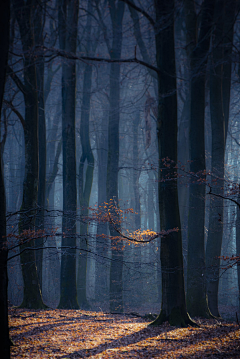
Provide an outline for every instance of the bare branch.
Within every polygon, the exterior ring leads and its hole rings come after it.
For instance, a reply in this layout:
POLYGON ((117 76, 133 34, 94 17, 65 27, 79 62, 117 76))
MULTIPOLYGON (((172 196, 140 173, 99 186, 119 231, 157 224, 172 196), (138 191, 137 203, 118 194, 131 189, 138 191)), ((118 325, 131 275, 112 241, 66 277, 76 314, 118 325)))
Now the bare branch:
POLYGON ((7 75, 11 75, 10 76, 17 86, 20 91, 24 94, 26 94, 27 91, 26 90, 25 86, 18 76, 16 74, 11 68, 10 66, 7 66, 7 75))
POLYGON ((50 249, 54 249, 58 251, 64 249, 72 249, 86 252, 105 259, 112 260, 111 258, 107 257, 97 253, 92 252, 91 250, 86 250, 88 249, 81 248, 77 246, 62 246, 58 247, 54 246, 45 246, 43 247, 27 247, 25 248, 20 252, 8 258, 7 261, 8 261, 18 256, 24 252, 28 250, 35 250, 33 251, 39 250, 50 249))
POLYGON ((98 6, 98 4, 96 4, 96 7, 98 15, 101 28, 102 28, 104 37, 106 44, 107 47, 110 54, 111 48, 110 43, 107 33, 107 27, 104 22, 98 6))
POLYGON ((123 2, 124 2, 128 5, 132 7, 134 9, 139 12, 147 18, 147 19, 154 28, 155 26, 155 22, 149 14, 145 11, 136 5, 131 1, 127 0, 119 0, 123 2))
MULTIPOLYGON (((135 38, 139 47, 143 59, 146 63, 150 63, 150 60, 147 49, 143 40, 140 27, 139 18, 138 13, 132 6, 128 5, 131 17, 132 17, 132 19, 134 27, 134 32, 135 38)), ((149 72, 152 77, 157 78, 157 74, 153 71, 149 69, 149 72)), ((135 59, 136 57, 136 45, 135 47, 135 59)))
POLYGON ((14 106, 12 103, 12 102, 5 100, 3 100, 3 103, 7 105, 18 117, 23 127, 24 130, 25 126, 25 121, 23 117, 20 113, 14 106))
POLYGON ((240 146, 240 144, 238 140, 234 137, 230 131, 228 131, 228 133, 233 140, 235 141, 238 146, 240 146))
POLYGON ((49 56, 50 57, 54 57, 58 56, 73 60, 79 60, 85 62, 85 61, 89 61, 107 63, 137 63, 150 69, 158 73, 159 74, 164 72, 160 70, 160 69, 144 61, 135 58, 125 59, 117 59, 103 58, 97 57, 83 56, 79 56, 75 54, 58 49, 53 48, 49 48, 41 46, 41 50, 43 50, 50 53, 48 54, 50 55, 45 55, 45 57, 49 56))
POLYGON ((240 209, 240 203, 239 203, 235 200, 231 198, 225 196, 219 195, 221 194, 216 194, 212 192, 212 188, 213 187, 209 186, 210 188, 209 192, 207 194, 213 195, 213 196, 228 200, 234 202, 240 209))

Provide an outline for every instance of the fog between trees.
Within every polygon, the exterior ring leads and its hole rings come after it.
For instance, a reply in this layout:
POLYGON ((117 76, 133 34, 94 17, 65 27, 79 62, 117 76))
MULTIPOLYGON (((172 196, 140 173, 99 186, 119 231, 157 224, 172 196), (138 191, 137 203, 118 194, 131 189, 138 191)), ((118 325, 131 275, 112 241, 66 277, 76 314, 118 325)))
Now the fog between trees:
MULTIPOLYGON (((9 27, 9 43, 8 62, 1 116, 1 151, 6 199, 6 226, 8 239, 8 265, 8 297, 11 304, 29 308, 55 307, 68 309, 77 308, 118 312, 161 313, 153 324, 160 324, 166 320, 175 325, 194 324, 190 317, 234 317, 239 307, 239 276, 237 264, 226 271, 223 269, 234 261, 222 261, 221 256, 237 256, 240 252, 239 219, 239 118, 239 6, 236 0, 170 1, 118 1, 12 0, 9 27), (162 230, 167 232, 149 243, 135 243, 131 238, 148 239, 162 230), (137 230, 143 231, 143 237, 132 234, 137 230), (130 237, 130 241, 121 237, 120 233, 130 237), (24 230, 25 236, 18 238, 24 230)), ((4 228, 4 208, 1 213, 4 228)))

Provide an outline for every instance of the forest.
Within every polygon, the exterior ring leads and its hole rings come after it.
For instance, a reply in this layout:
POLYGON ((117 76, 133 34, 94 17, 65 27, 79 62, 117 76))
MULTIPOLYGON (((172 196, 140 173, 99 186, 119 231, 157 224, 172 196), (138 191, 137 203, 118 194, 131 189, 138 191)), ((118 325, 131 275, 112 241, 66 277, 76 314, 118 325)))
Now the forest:
POLYGON ((238 162, 240 151, 239 91, 240 85, 240 4, 237 0, 0 0, 0 305, 0 346, 4 359, 24 357, 25 338, 20 329, 25 321, 29 326, 60 321, 83 321, 90 334, 82 342, 89 340, 98 322, 114 323, 119 336, 112 348, 124 346, 121 332, 134 329, 134 334, 125 340, 135 344, 138 331, 144 338, 170 331, 165 337, 155 340, 154 348, 166 341, 165 355, 153 351, 148 353, 138 347, 116 353, 103 349, 102 342, 69 349, 64 353, 54 349, 45 356, 33 344, 29 357, 83 358, 89 356, 99 358, 150 358, 227 357, 231 343, 235 342, 231 357, 238 357, 240 341, 239 319, 240 312, 240 167, 238 162), (195 330, 198 343, 202 322, 208 336, 226 330, 228 337, 216 345, 216 354, 209 348, 192 350, 185 356, 173 348, 171 340, 183 342, 195 330))

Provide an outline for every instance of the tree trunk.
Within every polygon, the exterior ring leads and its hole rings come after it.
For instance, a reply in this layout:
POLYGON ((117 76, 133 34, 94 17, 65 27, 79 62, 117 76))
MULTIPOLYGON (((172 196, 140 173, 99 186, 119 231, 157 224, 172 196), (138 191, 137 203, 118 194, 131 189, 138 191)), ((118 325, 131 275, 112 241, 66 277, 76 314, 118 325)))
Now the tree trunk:
MULTIPOLYGON (((237 205, 237 210, 236 227, 236 255, 239 256, 240 256, 240 207, 238 206, 237 205)), ((240 310, 240 266, 238 263, 237 267, 238 285, 238 306, 240 310)), ((239 189, 237 201, 240 205, 240 186, 239 184, 239 189)))
MULTIPOLYGON (((139 151, 138 144, 139 142, 138 129, 140 122, 140 113, 141 112, 137 111, 133 119, 133 183, 134 205, 134 212, 136 212, 134 215, 134 230, 140 230, 141 226, 141 208, 140 197, 139 184, 140 170, 139 151)), ((142 263, 142 255, 143 249, 140 244, 139 246, 133 246, 134 259, 135 263, 134 267, 135 271, 134 287, 134 291, 136 294, 137 305, 141 306, 142 301, 143 297, 143 280, 141 271, 143 270, 142 263)))
POLYGON ((161 241, 161 258, 162 280, 162 300, 161 311, 159 315, 152 325, 159 325, 168 320, 170 324, 183 327, 193 323, 190 318, 186 310, 183 267, 182 243, 180 217, 178 199, 177 176, 177 170, 175 166, 177 162, 177 103, 176 80, 175 62, 174 39, 174 1, 164 0, 163 2, 155 1, 156 17, 156 49, 157 65, 160 71, 158 83, 158 121, 157 125, 159 150, 159 208, 161 223, 161 229, 168 231, 178 226, 178 232, 172 232, 166 236, 161 241), (163 161, 167 161, 167 167, 163 166, 163 161), (167 15, 168 23, 163 23, 167 15))
MULTIPOLYGON (((92 65, 87 64, 84 72, 83 93, 81 115, 80 134, 82 150, 79 167, 79 201, 81 210, 81 216, 84 220, 80 222, 80 236, 81 234, 80 245, 81 249, 87 249, 88 247, 87 243, 88 237, 88 220, 84 219, 89 215, 89 204, 93 180, 94 164, 94 157, 92 151, 90 142, 89 129, 90 107, 92 79, 92 65)), ((89 309, 89 304, 87 300, 87 252, 81 251, 78 264, 78 277, 77 282, 78 300, 81 309, 89 309)), ((89 15, 87 19, 86 31, 87 33, 87 52, 89 56, 91 53, 91 15, 89 15)), ((89 1, 88 6, 88 11, 91 12, 91 4, 89 1)))
MULTIPOLYGON (((110 262, 106 259, 108 256, 109 247, 109 243, 108 228, 107 223, 101 223, 101 222, 97 224, 96 247, 97 254, 100 256, 96 258, 96 279, 95 296, 96 300, 104 302, 109 302, 109 266, 110 262)), ((98 206, 99 210, 103 209, 107 201, 106 188, 107 171, 108 145, 108 131, 107 110, 105 111, 106 108, 108 108, 107 104, 103 102, 104 107, 101 126, 100 133, 97 134, 97 145, 98 167, 98 206)))
POLYGON ((138 143, 139 139, 138 132, 138 128, 140 121, 140 112, 137 112, 136 115, 133 120, 133 140, 134 138, 133 147, 133 167, 134 165, 133 172, 133 181, 134 203, 134 211, 137 213, 134 215, 135 221, 135 229, 140 229, 141 227, 141 215, 140 200, 139 183, 140 171, 139 154, 138 143))
MULTIPOLYGON (((43 298, 46 293, 48 302, 51 307, 55 307, 59 304, 60 286, 60 259, 59 252, 57 249, 57 244, 62 240, 58 237, 54 237, 47 240, 46 245, 56 246, 56 249, 45 249, 43 259, 43 275, 44 277, 42 293, 43 291, 43 298)), ((54 201, 56 193, 55 190, 55 179, 58 173, 58 169, 59 159, 61 153, 62 145, 62 139, 58 142, 53 140, 57 137, 58 125, 53 121, 51 132, 52 131, 48 144, 47 150, 48 156, 46 172, 47 172, 46 194, 45 199, 45 208, 51 211, 55 209, 54 201)), ((44 225, 47 231, 52 228, 56 228, 57 224, 56 223, 55 212, 52 212, 55 214, 45 217, 44 225)))
MULTIPOLYGON (((45 112, 44 89, 44 57, 38 59, 38 63, 36 66, 37 86, 38 96, 39 134, 39 173, 38 196, 38 212, 36 220, 36 229, 44 230, 44 217, 45 201, 46 179, 46 133, 45 112)), ((34 33, 35 37, 35 43, 38 45, 43 46, 44 40, 43 41, 44 14, 44 9, 40 8, 36 12, 34 21, 35 25, 34 33)), ((36 262, 38 274, 40 288, 42 289, 42 272, 43 250, 36 250, 36 262)), ((43 247, 44 243, 44 236, 35 241, 36 247, 43 247)))
MULTIPOLYGON (((214 18, 215 27, 212 36, 212 48, 210 80, 210 105, 212 136, 212 187, 212 191, 217 194, 223 196, 224 194, 224 160, 226 139, 229 115, 230 90, 231 80, 231 57, 233 38, 233 28, 235 12, 235 1, 218 0, 215 9, 215 20, 214 18)), ((219 272, 223 232, 223 220, 224 206, 223 199, 219 197, 212 197, 210 201, 210 208, 208 238, 206 250, 207 274, 207 288, 209 309, 214 316, 219 317, 218 304, 219 272)))
MULTIPOLYGON (((33 17, 34 2, 26 4, 23 0, 14 0, 14 8, 15 14, 19 27, 24 55, 24 71, 23 69, 24 84, 21 84, 25 102, 25 123, 24 127, 25 149, 25 173, 23 185, 23 198, 19 223, 19 232, 21 233, 25 230, 35 230, 36 208, 38 193, 38 178, 39 172, 38 149, 38 108, 37 81, 35 61, 31 51, 34 46, 34 33, 31 20, 33 17)), ((21 257, 22 270, 24 285, 24 298, 21 307, 32 308, 45 308, 42 299, 41 290, 39 284, 36 265, 36 256, 33 250, 22 252, 21 257)), ((35 244, 33 240, 22 245, 19 250, 23 251, 26 247, 30 247, 34 248, 35 244)))
MULTIPOLYGON (((68 246, 73 248, 62 251, 61 268, 61 278, 60 301, 58 308, 67 309, 79 309, 77 299, 76 276, 76 241, 76 212, 77 202, 76 179, 76 159, 75 136, 75 112, 76 90, 76 66, 75 61, 69 61, 63 60, 62 69, 62 137, 63 143, 62 147, 63 151, 63 210, 62 229, 63 235, 62 242, 62 246, 68 246)), ((65 0, 59 0, 59 36, 61 49, 74 53, 76 53, 77 31, 79 3, 78 0, 71 1, 67 5, 65 0)))
MULTIPOLYGON (((7 263, 8 252, 6 244, 6 203, 4 183, 4 176, 2 158, 2 154, 3 152, 0 143, 0 333, 1 331, 0 340, 1 355, 2 359, 10 359, 10 347, 11 343, 9 338, 8 317, 8 295, 7 290, 8 286, 7 263)), ((0 44, 1 53, 0 62, 0 117, 1 114, 4 90, 5 83, 6 69, 8 57, 9 41, 10 17, 10 0, 0 1, 0 33, 1 31, 0 44)))
MULTIPOLYGON (((0 151, 0 214, 0 294, 0 326, 1 330, 0 343, 2 358, 5 359, 10 359, 10 348, 11 342, 9 338, 8 317, 8 292, 7 290, 8 286, 7 263, 8 252, 6 240, 6 203, 4 183, 3 167, 2 158, 2 151, 0 151)), ((5 11, 9 10, 5 4, 5 11)), ((3 11, 3 6, 0 6, 0 10, 3 11)), ((4 32, 7 37, 6 29, 4 32)), ((3 47, 0 48, 3 49, 3 47)), ((2 82, 1 85, 2 88, 2 82)))
POLYGON ((204 126, 205 116, 205 77, 207 60, 207 56, 209 48, 214 5, 214 1, 205 0, 202 5, 202 17, 198 39, 195 31, 197 22, 196 14, 192 1, 186 1, 187 37, 187 42, 192 44, 189 49, 191 73, 191 84, 190 127, 189 131, 190 163, 190 172, 193 173, 189 189, 189 207, 188 230, 188 254, 187 287, 187 308, 191 316, 209 317, 210 314, 207 303, 206 290, 206 275, 204 233, 205 205, 205 138, 204 126))
MULTIPOLYGON (((107 200, 109 204, 118 206, 118 177, 119 155, 119 130, 120 110, 119 106, 120 98, 120 65, 116 63, 111 63, 110 72, 110 105, 109 114, 108 137, 108 154, 107 177, 107 200)), ((118 235, 118 234, 111 225, 110 227, 112 258, 110 268, 110 312, 123 312, 123 288, 122 279, 123 257, 123 246, 122 242, 115 239, 118 235)), ((124 10, 124 3, 120 2, 116 5, 115 0, 109 0, 109 5, 111 17, 113 34, 112 50, 110 54, 112 59, 121 57, 122 37, 122 22, 124 10)), ((118 218, 116 211, 113 208, 112 212, 112 216, 118 218)))

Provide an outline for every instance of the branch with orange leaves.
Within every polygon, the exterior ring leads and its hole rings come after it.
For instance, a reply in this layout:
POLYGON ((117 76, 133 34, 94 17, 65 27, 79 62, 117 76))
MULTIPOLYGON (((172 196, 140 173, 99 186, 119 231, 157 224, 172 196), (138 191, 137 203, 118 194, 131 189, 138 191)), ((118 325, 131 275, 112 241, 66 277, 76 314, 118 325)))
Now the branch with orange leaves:
POLYGON ((129 241, 137 243, 149 243, 156 239, 160 237, 167 237, 170 233, 179 231, 179 228, 175 228, 168 230, 167 231, 163 230, 159 232, 155 232, 150 230, 146 230, 141 232, 140 230, 135 231, 135 235, 134 232, 132 235, 128 236, 124 234, 118 229, 116 225, 112 219, 110 214, 110 210, 108 210, 108 214, 109 222, 113 227, 116 232, 123 238, 129 241), (147 240, 143 239, 143 236, 148 238, 147 240), (138 239, 133 236, 136 236, 140 239, 138 239))

